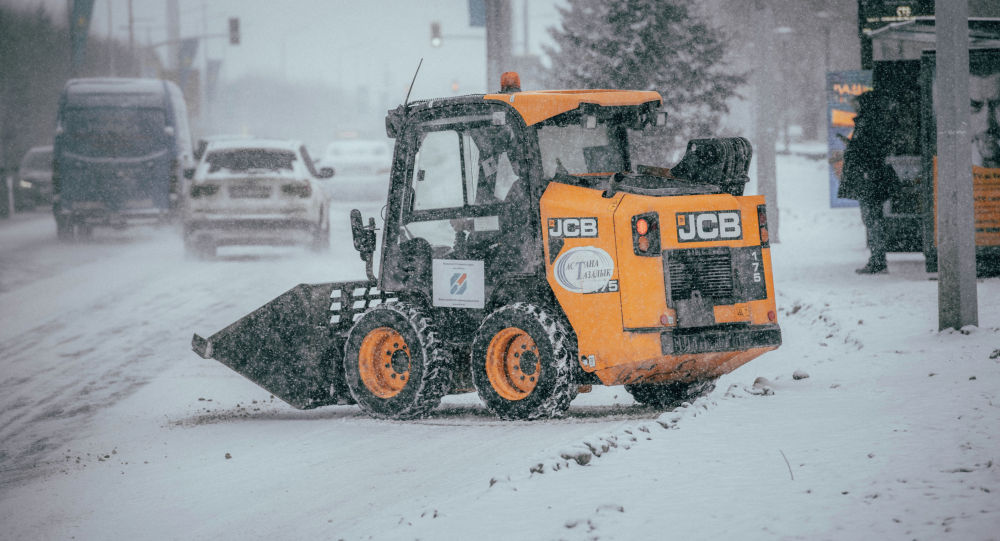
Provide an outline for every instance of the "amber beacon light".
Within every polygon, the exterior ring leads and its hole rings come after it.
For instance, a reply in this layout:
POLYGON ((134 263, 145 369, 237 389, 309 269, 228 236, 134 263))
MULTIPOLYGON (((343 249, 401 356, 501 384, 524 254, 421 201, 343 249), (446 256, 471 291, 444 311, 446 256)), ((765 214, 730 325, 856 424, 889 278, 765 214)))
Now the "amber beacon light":
POLYGON ((521 92, 521 86, 520 79, 518 73, 513 71, 505 72, 501 75, 501 93, 516 92, 521 92))

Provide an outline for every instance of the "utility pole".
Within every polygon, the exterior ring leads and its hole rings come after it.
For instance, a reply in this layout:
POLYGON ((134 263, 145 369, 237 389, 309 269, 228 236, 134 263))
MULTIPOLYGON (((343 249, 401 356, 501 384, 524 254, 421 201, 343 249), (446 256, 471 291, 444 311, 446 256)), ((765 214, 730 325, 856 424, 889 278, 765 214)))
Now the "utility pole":
POLYGON ((130 58, 134 58, 135 51, 134 50, 134 27, 133 4, 133 0, 128 0, 128 19, 129 41, 129 50, 130 58))
POLYGON ((523 49, 522 54, 526 57, 530 54, 529 35, 530 16, 529 15, 528 0, 523 0, 522 9, 523 39, 523 49))
POLYGON ((166 4, 166 10, 168 53, 168 57, 165 63, 168 69, 172 70, 179 71, 180 67, 180 57, 179 53, 180 37, 180 17, 179 0, 168 0, 166 4))
MULTIPOLYGON (((202 59, 202 72, 203 76, 200 81, 201 99, 202 106, 200 109, 199 128, 201 133, 205 133, 210 120, 210 96, 208 90, 208 54, 207 52, 208 40, 203 38, 201 45, 202 59)), ((202 0, 202 34, 208 36, 207 13, 207 4, 205 0, 202 0)))
POLYGON ((970 121, 968 7, 965 1, 935 2, 937 58, 934 93, 937 107, 937 140, 938 168, 937 213, 939 330, 978 324, 978 315, 976 283, 976 255, 974 234, 973 187, 969 125, 970 121))
POLYGON ((501 72, 511 68, 511 49, 512 45, 511 22, 511 9, 510 0, 486 0, 486 43, 487 77, 486 86, 487 92, 499 90, 501 72))
POLYGON ((756 168, 758 192, 765 197, 770 243, 779 243, 779 214, 776 184, 776 159, 775 142, 777 131, 775 118, 778 113, 776 79, 777 64, 774 60, 773 38, 774 34, 773 14, 769 5, 761 0, 757 0, 755 6, 756 32, 754 36, 756 51, 756 60, 751 79, 754 90, 754 143, 756 154, 756 168))
POLYGON ((116 76, 113 40, 112 0, 106 0, 107 8, 107 50, 109 65, 109 76, 116 76))
POLYGON ((79 77, 85 60, 87 40, 95 0, 67 0, 70 36, 71 73, 72 77, 79 77))

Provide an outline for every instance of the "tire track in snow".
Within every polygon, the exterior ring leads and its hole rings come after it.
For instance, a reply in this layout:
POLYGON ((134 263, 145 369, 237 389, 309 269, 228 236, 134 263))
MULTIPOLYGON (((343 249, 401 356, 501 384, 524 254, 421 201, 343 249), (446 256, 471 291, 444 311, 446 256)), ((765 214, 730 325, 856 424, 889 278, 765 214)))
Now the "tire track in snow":
MULTIPOLYGON (((0 364, 9 375, 0 382, 0 485, 14 484, 54 470, 58 464, 54 454, 77 434, 84 431, 97 413, 129 396, 163 371, 179 355, 191 355, 189 342, 192 329, 205 329, 217 313, 228 313, 241 294, 258 289, 259 270, 244 278, 241 272, 216 272, 255 264, 255 262, 194 264, 183 261, 179 239, 168 237, 119 247, 115 256, 87 265, 70 264, 29 285, 3 295, 16 300, 39 297, 53 308, 36 310, 39 318, 20 322, 25 331, 0 338, 0 351, 4 351, 0 364), (93 292, 79 292, 65 295, 67 288, 104 283, 93 292), (113 284, 107 284, 109 269, 114 270, 113 284), (174 250, 164 250, 162 244, 177 244, 174 250)), ((294 268, 294 264, 279 260, 266 266, 294 268)))

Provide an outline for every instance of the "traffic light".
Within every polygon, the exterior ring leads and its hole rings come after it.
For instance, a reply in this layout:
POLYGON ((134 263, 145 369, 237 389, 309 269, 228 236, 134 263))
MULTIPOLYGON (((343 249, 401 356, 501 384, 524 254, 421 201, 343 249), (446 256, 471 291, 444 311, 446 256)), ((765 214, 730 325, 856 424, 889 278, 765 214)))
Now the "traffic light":
POLYGON ((239 18, 231 17, 229 20, 229 41, 231 45, 237 45, 240 43, 240 39, 239 18))
POLYGON ((431 45, 434 47, 440 47, 442 43, 441 26, 439 22, 433 21, 431 24, 431 45))

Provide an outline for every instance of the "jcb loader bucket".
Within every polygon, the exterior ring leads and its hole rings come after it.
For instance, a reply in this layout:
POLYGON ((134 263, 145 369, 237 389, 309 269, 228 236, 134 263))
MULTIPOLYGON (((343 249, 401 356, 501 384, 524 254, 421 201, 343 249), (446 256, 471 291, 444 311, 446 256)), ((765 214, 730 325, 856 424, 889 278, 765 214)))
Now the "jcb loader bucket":
POLYGON ((341 370, 340 364, 342 341, 334 333, 330 325, 331 292, 344 284, 325 283, 321 284, 300 284, 244 317, 206 339, 195 334, 192 341, 192 349, 205 359, 214 358, 296 408, 307 409, 335 403, 341 398, 336 391, 331 393, 331 385, 338 375, 335 371, 341 370))

